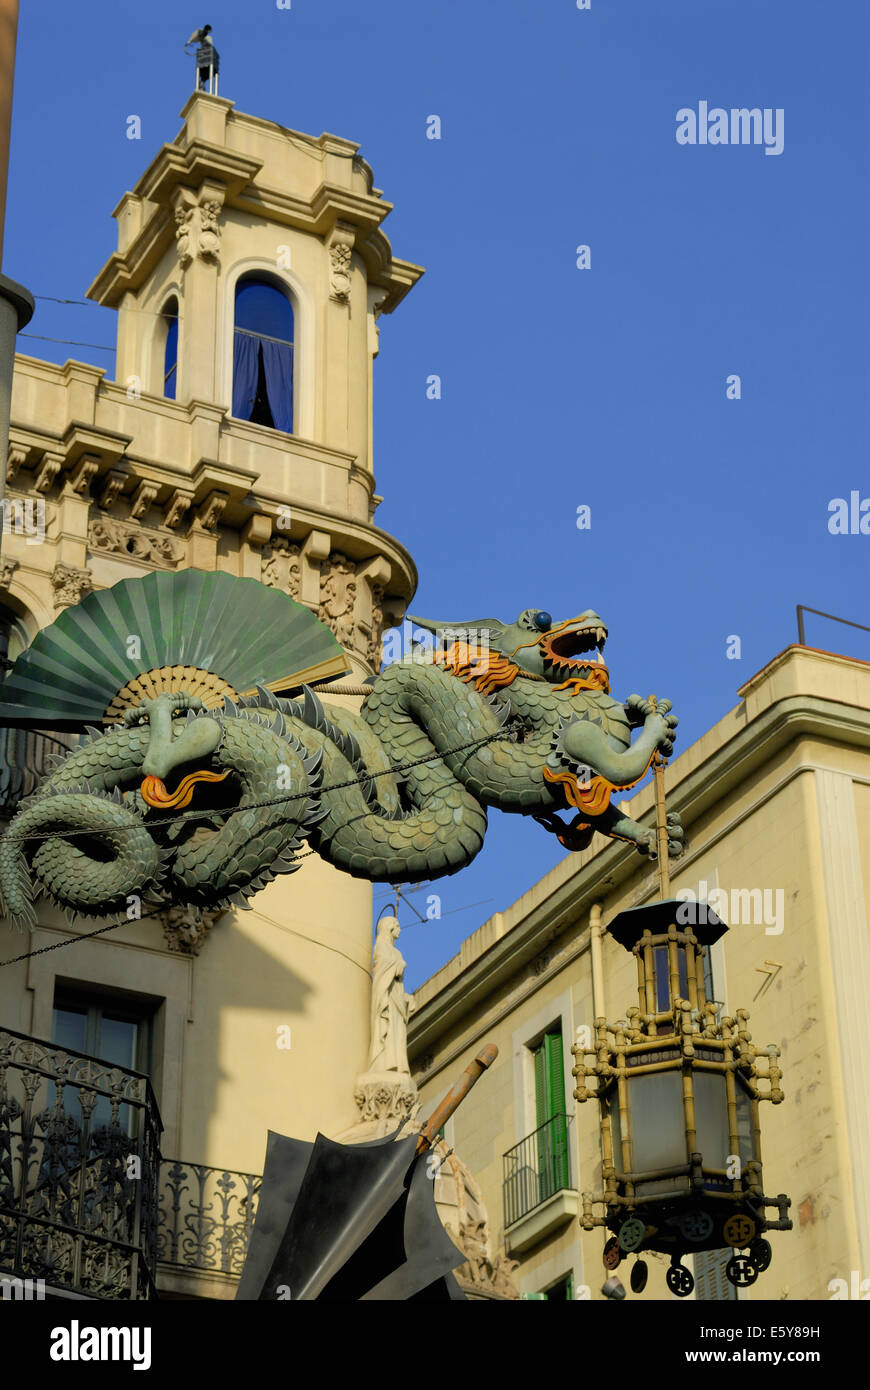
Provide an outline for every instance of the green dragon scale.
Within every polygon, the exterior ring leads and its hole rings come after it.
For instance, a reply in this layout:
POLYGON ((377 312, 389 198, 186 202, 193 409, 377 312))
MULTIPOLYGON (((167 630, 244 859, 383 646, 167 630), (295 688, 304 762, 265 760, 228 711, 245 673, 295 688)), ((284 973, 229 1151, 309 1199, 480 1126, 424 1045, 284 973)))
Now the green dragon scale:
MULTIPOLYGON (((639 782, 655 756, 671 754, 676 723, 668 704, 631 696, 623 704, 610 697, 607 670, 599 656, 607 636, 603 621, 591 610, 555 626, 547 613, 529 608, 511 625, 488 619, 448 626, 412 618, 424 632, 456 634, 431 652, 390 664, 377 676, 359 714, 323 705, 307 687, 301 699, 278 698, 266 690, 213 710, 185 691, 163 694, 128 710, 123 724, 89 733, 18 810, 0 844, 0 907, 21 926, 34 923, 36 897, 43 893, 73 916, 106 917, 125 912, 133 898, 153 908, 171 903, 211 908, 240 904, 279 874, 294 871, 303 842, 340 870, 372 881, 415 882, 455 873, 475 858, 483 844, 489 807, 534 817, 571 849, 584 848, 596 830, 655 856, 655 830, 640 825, 611 804, 610 792, 639 782), (191 786, 189 811, 162 809, 186 805, 177 788, 186 777, 191 786), (149 786, 166 793, 162 805, 147 795, 149 786), (566 808, 577 812, 571 825, 557 815, 566 808)), ((683 845, 679 817, 668 816, 669 852, 678 856, 683 845)))

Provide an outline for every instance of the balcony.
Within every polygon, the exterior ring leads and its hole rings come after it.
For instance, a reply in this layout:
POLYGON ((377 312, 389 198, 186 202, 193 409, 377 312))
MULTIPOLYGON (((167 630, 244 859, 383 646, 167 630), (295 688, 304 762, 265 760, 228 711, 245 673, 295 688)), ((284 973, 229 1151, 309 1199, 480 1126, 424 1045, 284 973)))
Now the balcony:
POLYGON ((261 1176, 161 1158, 158 1147, 162 1124, 150 1082, 144 1075, 10 1030, 0 1029, 0 1277, 44 1283, 47 1298, 119 1300, 231 1298, 243 1265, 256 1212, 261 1176))
POLYGON ((46 734, 39 731, 6 727, 0 730, 0 818, 11 818, 21 800, 33 792, 40 781, 50 774, 49 762, 52 757, 64 757, 78 742, 77 735, 58 733, 46 734))
POLYGON ((503 1159, 503 1186, 505 1241, 510 1254, 518 1254, 537 1244, 579 1214, 579 1198, 572 1179, 572 1146, 571 1139, 573 1116, 558 1114, 534 1131, 506 1153, 503 1159))
POLYGON ((144 1075, 4 1029, 0 1031, 0 1274, 44 1282, 47 1297, 140 1301, 155 1297, 157 1185, 161 1121, 150 1083, 144 1075))

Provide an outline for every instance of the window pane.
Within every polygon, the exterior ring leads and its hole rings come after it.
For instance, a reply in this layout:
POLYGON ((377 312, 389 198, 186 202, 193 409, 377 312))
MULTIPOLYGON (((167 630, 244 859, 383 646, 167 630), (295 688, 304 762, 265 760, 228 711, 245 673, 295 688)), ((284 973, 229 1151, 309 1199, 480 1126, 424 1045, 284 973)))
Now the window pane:
POLYGON ((686 1163, 685 1117, 683 1104, 681 1075, 676 1069, 665 1072, 644 1074, 628 1079, 628 1088, 634 1172, 646 1172, 674 1167, 686 1163))
POLYGON ((167 331, 164 359, 164 396, 175 400, 176 392, 176 379, 178 336, 178 321, 177 316, 177 305, 173 303, 166 315, 167 331))
POLYGON ((293 311, 289 300, 282 292, 271 285, 256 281, 244 281, 236 288, 235 327, 293 343, 293 311))
POLYGON ((138 1039, 138 1024, 132 1021, 119 1019, 104 1014, 101 1020, 99 1040, 97 1046, 97 1056, 120 1066, 136 1069, 136 1047, 138 1039))
POLYGON ((58 1046, 83 1052, 87 1052, 87 1011, 55 1008, 53 1018, 53 1040, 58 1046))

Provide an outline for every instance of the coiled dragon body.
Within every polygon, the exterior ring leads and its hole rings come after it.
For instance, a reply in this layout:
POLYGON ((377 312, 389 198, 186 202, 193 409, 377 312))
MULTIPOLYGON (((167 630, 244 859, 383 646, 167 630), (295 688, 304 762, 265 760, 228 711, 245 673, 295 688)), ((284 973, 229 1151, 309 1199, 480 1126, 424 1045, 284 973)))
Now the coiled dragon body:
MULTIPOLYGON (((546 613, 527 609, 513 625, 487 620, 463 625, 424 660, 394 662, 378 676, 359 714, 323 705, 310 689, 299 699, 278 698, 266 690, 212 710, 182 690, 145 701, 126 713, 124 725, 90 732, 18 811, 0 845, 0 906, 22 926, 35 921, 35 899, 41 892, 74 915, 101 917, 124 911, 131 901, 216 908, 244 901, 280 873, 293 871, 303 841, 340 870, 374 881, 413 882, 453 873, 470 863, 483 844, 488 807, 535 817, 571 849, 584 847, 596 829, 654 854, 654 834, 610 805, 610 792, 636 784, 656 753, 670 753, 675 723, 666 700, 655 706, 635 695, 623 704, 609 697, 606 666, 580 654, 602 648, 607 630, 591 611, 554 626, 546 613), (555 814, 568 806, 578 812, 569 826, 555 814)), ((670 853, 679 854, 682 834, 677 817, 669 817, 670 853)))

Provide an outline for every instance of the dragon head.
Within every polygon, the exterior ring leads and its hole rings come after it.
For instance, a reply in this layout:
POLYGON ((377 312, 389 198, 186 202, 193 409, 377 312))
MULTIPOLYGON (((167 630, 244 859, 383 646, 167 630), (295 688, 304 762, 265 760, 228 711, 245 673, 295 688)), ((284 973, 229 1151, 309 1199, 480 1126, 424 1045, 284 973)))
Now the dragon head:
POLYGON ((514 623, 508 624, 491 618, 452 623, 440 623, 409 615, 408 621, 420 628, 433 633, 438 641, 459 640, 473 645, 486 645, 530 675, 540 677, 557 686, 574 682, 605 690, 609 689, 609 673, 601 658, 607 637, 607 628, 600 616, 590 609, 577 616, 555 623, 547 611, 530 607, 520 614, 514 623))

